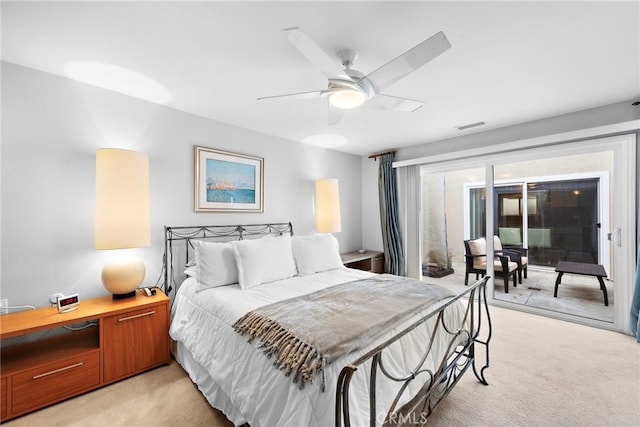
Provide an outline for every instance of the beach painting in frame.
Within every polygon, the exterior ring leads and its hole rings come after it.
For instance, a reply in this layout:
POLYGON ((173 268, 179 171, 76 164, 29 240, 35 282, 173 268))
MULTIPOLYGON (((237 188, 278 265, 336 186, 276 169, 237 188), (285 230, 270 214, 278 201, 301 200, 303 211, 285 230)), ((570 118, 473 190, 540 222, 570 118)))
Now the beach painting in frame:
POLYGON ((263 212, 263 158, 217 150, 199 146, 195 146, 195 212, 263 212))

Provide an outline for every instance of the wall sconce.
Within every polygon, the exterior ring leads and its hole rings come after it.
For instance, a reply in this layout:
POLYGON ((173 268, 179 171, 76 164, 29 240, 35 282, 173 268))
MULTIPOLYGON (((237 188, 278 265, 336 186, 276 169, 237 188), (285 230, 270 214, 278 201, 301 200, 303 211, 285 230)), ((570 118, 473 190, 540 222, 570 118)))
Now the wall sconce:
POLYGON ((341 219, 340 210, 339 185, 337 179, 320 179, 315 182, 315 208, 316 230, 320 233, 326 233, 341 232, 341 219))
MULTIPOLYGON (((150 205, 148 156, 143 153, 128 150, 108 148, 96 150, 96 192, 94 249, 124 249, 150 246, 150 205)), ((145 267, 141 258, 122 250, 103 267, 102 274, 103 286, 112 293, 115 300, 135 296, 136 290, 145 277, 145 267)))

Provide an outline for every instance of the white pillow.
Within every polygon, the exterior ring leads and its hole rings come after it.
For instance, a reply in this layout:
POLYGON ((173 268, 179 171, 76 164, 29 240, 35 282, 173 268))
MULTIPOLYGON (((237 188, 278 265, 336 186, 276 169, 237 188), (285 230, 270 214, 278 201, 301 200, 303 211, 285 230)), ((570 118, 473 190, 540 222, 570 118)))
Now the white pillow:
POLYGON ((223 243, 217 242, 207 242, 199 240, 193 240, 195 256, 195 260, 197 275, 197 291, 201 291, 205 289, 233 284, 238 282, 238 272, 234 256, 233 248, 230 242, 223 243))
POLYGON ((299 275, 307 275, 342 267, 343 263, 339 253, 339 244, 336 238, 330 234, 319 234, 307 236, 293 236, 292 241, 293 253, 299 275))
POLYGON ((185 267, 184 274, 189 277, 196 277, 197 275, 197 270, 195 258, 195 252, 193 256, 185 265, 185 267))
POLYGON ((232 242, 238 273, 239 284, 242 289, 248 289, 266 283, 291 277, 297 274, 292 252, 291 237, 287 235, 277 237, 252 240, 245 240, 232 242))

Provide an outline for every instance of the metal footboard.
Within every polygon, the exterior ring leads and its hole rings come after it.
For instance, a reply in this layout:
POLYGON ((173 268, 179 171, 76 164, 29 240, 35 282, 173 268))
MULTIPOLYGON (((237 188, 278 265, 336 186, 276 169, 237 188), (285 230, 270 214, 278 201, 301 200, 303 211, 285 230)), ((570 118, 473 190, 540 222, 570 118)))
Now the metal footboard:
POLYGON ((390 426, 424 425, 436 407, 453 388, 467 370, 471 367, 477 379, 484 385, 489 385, 483 373, 489 366, 489 342, 491 338, 491 321, 486 296, 486 283, 490 277, 484 277, 435 311, 428 314, 366 354, 343 368, 338 378, 335 405, 335 427, 350 426, 349 388, 354 373, 359 369, 368 369, 369 383, 369 424, 373 427, 377 425, 390 426), (391 373, 385 364, 389 346, 417 328, 427 327, 427 323, 433 323, 429 341, 415 366, 401 375, 391 373), (378 408, 376 397, 376 386, 380 381, 392 381, 399 388, 389 408, 378 408), (462 304, 464 308, 464 320, 458 329, 447 324, 444 313, 452 304, 462 304), (434 339, 437 334, 448 337, 447 350, 443 356, 434 360, 433 347, 434 339), (476 345, 484 349, 483 362, 478 362, 476 345), (409 387, 418 390, 413 396, 409 396, 409 387), (433 360, 434 369, 428 366, 427 359, 433 360), (486 330, 481 330, 484 326, 484 317, 486 317, 486 330))

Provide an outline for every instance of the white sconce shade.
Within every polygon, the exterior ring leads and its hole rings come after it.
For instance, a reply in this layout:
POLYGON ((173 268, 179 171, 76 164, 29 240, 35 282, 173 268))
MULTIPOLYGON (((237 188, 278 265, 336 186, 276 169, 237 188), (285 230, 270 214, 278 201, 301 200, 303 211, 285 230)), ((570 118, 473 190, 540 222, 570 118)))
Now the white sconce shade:
MULTIPOLYGON (((96 154, 96 190, 94 249, 123 249, 150 246, 150 220, 149 163, 147 154, 121 149, 97 149, 96 154)), ((145 277, 145 267, 143 261, 132 254, 120 254, 104 266, 102 273, 102 281, 105 288, 114 295, 114 299, 135 296, 135 291, 145 277)))
POLYGON ((339 184, 337 179, 320 179, 315 182, 315 208, 316 230, 320 233, 324 233, 341 232, 340 198, 339 197, 339 184))

